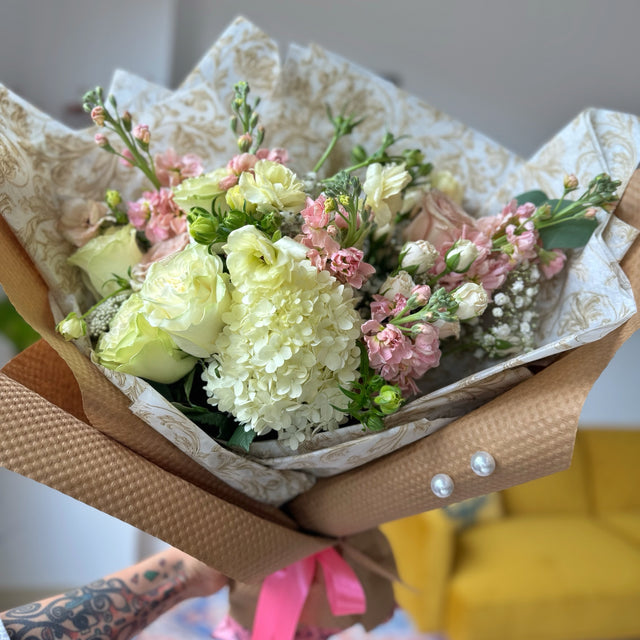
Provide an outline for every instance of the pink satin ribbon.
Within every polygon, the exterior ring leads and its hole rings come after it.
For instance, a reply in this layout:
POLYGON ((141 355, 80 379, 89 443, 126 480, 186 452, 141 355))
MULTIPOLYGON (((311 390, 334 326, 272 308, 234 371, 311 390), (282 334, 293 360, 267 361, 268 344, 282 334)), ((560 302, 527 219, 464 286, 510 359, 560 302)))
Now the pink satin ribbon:
POLYGON ((333 614, 337 616, 364 613, 366 609, 366 598, 362 587, 356 575, 348 564, 335 549, 330 548, 308 557, 272 574, 265 579, 259 595, 251 640, 292 640, 313 580, 317 562, 322 568, 326 586, 328 600, 333 614))

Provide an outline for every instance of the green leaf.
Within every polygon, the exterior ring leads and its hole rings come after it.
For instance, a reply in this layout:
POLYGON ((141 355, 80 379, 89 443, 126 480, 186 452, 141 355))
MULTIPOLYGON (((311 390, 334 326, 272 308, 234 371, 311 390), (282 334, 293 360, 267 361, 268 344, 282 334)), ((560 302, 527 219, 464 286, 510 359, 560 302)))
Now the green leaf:
POLYGON ((581 219, 567 220, 558 224, 540 229, 539 233, 545 250, 558 249, 571 249, 583 247, 587 243, 593 232, 597 228, 598 224, 596 219, 583 218, 581 219))
POLYGON ((21 351, 37 340, 40 336, 21 317, 7 299, 0 301, 0 333, 4 334, 13 344, 17 352, 21 351))
POLYGON ((249 446, 256 436, 256 434, 254 430, 245 431, 243 426, 238 426, 229 440, 227 445, 237 447, 247 452, 249 451, 249 446))
POLYGON ((533 190, 521 194, 515 198, 518 205, 521 205, 527 202, 531 202, 537 207, 542 205, 549 201, 548 197, 543 191, 537 190, 533 190))
POLYGON ((195 371, 195 368, 193 368, 184 380, 184 390, 187 399, 190 397, 192 389, 195 371))

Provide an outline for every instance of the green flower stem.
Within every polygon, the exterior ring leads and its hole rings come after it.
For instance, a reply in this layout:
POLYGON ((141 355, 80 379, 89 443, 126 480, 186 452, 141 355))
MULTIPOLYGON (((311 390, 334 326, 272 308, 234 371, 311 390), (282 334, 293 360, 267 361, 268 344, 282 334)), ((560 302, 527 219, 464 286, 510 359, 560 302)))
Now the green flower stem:
POLYGON ((317 173, 326 161, 333 150, 337 142, 342 136, 341 132, 338 130, 336 130, 332 138, 324 152, 314 167, 312 171, 317 173))
MULTIPOLYGON (((149 153, 147 152, 151 161, 151 166, 140 153, 132 134, 125 131, 119 116, 115 120, 111 115, 109 111, 102 102, 101 106, 105 109, 105 122, 111 125, 111 130, 119 136, 134 157, 136 167, 141 170, 158 191, 161 186, 154 169, 153 165, 153 161, 149 153)), ((132 160, 115 151, 114 154, 124 159, 128 162, 132 160)))

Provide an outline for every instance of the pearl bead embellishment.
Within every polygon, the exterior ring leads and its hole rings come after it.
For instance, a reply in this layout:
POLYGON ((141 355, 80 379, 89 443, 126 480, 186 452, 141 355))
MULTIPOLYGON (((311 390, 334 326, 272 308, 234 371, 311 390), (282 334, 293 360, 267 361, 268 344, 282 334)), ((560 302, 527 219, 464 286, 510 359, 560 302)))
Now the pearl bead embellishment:
POLYGON ((438 473, 431 478, 431 490, 438 498, 447 498, 453 493, 454 485, 452 478, 448 475, 443 473, 438 473))
POLYGON ((495 471, 496 465, 495 460, 491 454, 485 451, 477 451, 471 456, 470 463, 470 467, 475 474, 481 477, 486 477, 490 475, 495 471))

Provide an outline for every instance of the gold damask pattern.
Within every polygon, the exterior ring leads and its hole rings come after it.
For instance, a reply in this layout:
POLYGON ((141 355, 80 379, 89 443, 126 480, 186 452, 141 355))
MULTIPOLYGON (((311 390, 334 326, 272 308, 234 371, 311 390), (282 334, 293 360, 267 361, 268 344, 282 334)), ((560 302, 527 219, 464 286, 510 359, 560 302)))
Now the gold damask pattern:
MULTIPOLYGON (((230 26, 176 91, 170 91, 123 72, 115 74, 111 88, 121 106, 133 111, 137 120, 151 126, 154 148, 174 147, 179 153, 196 152, 210 169, 224 165, 234 152, 234 139, 228 132, 228 107, 236 81, 245 79, 262 99, 261 114, 267 130, 266 145, 287 147, 295 170, 306 173, 322 152, 332 131, 325 114, 325 104, 352 109, 367 117, 357 132, 357 141, 369 149, 377 147, 385 131, 407 135, 437 168, 451 170, 466 187, 465 207, 475 215, 497 212, 512 195, 537 187, 557 196, 564 172, 575 172, 582 182, 604 170, 626 184, 638 162, 640 124, 634 116, 597 110, 584 111, 527 163, 475 131, 359 67, 316 46, 291 48, 284 62, 280 61, 277 44, 246 20, 238 19, 230 26)), ((617 264, 638 232, 612 217, 604 223, 586 249, 571 256, 571 270, 546 291, 540 349, 476 373, 455 384, 414 401, 389 420, 391 429, 379 434, 365 434, 358 425, 319 435, 294 456, 275 443, 255 443, 249 458, 230 452, 205 435, 142 380, 108 371, 104 374, 132 400, 131 410, 222 480, 262 501, 278 505, 310 487, 316 476, 329 475, 358 466, 425 436, 530 375, 526 364, 600 337, 626 320, 635 309, 627 280, 617 264)), ((93 141, 94 129, 74 132, 59 124, 0 86, 0 210, 50 286, 53 307, 63 313, 87 303, 80 277, 65 261, 73 249, 61 236, 56 225, 64 198, 101 199, 107 187, 118 187, 129 200, 149 186, 143 177, 118 164, 117 159, 97 149, 93 141)), ((348 142, 338 146, 328 171, 345 162, 348 142)))

